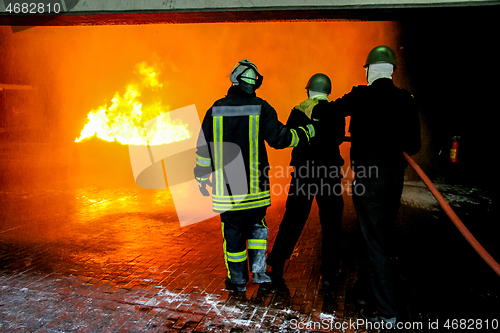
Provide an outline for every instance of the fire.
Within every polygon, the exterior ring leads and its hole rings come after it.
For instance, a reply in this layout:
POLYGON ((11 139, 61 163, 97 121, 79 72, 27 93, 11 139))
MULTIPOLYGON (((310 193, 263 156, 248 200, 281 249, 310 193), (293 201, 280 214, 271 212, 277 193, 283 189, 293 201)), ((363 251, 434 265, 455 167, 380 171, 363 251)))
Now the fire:
POLYGON ((100 106, 97 110, 93 110, 87 115, 88 121, 75 142, 79 142, 94 135, 103 140, 111 142, 116 141, 122 144, 143 145, 159 145, 184 140, 190 138, 190 133, 187 128, 187 124, 172 120, 168 112, 169 108, 161 103, 157 93, 164 86, 159 80, 160 70, 154 66, 149 66, 145 61, 136 65, 136 73, 140 78, 140 83, 134 83, 127 85, 123 94, 116 92, 109 105, 100 106), (153 101, 145 95, 154 95, 153 101), (144 128, 146 121, 148 129, 144 128), (143 98, 149 101, 144 103, 143 98))

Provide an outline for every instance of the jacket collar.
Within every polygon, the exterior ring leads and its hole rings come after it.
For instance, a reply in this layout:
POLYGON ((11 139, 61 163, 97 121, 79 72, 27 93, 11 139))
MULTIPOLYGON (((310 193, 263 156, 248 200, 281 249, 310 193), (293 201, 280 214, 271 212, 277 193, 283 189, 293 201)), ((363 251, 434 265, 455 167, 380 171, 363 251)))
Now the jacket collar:
POLYGON ((256 97, 256 93, 255 92, 252 94, 248 94, 242 91, 238 85, 234 85, 236 86, 231 86, 228 91, 227 95, 236 95, 244 97, 256 97))
POLYGON ((376 80, 370 85, 373 86, 394 86, 393 80, 388 78, 380 78, 376 80))

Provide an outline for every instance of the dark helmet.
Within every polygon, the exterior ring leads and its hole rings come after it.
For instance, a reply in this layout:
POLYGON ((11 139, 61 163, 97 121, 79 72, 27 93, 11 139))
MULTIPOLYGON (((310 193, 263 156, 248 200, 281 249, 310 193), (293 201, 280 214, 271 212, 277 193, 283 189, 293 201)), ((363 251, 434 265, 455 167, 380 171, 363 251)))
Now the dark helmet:
POLYGON ((309 80, 305 88, 308 90, 313 91, 329 94, 331 93, 331 89, 332 87, 330 78, 326 75, 321 73, 317 73, 312 76, 309 80))
POLYGON ((393 65, 395 69, 396 67, 396 57, 394 52, 391 48, 387 46, 382 45, 376 47, 371 50, 367 57, 366 62, 364 66, 365 67, 371 64, 382 63, 389 63, 393 65))

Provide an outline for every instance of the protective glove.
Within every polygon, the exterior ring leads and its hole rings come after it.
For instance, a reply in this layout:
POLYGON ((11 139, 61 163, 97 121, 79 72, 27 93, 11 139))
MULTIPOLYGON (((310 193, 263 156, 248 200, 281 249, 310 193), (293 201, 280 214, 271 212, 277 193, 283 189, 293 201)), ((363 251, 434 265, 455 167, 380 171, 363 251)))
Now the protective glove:
POLYGON ((204 178, 196 177, 196 179, 198 183, 199 189, 202 195, 205 196, 210 196, 210 194, 206 187, 207 185, 211 187, 212 187, 212 184, 209 178, 204 178))
POLYGON ((295 110, 296 109, 302 112, 310 119, 311 119, 311 116, 313 108, 318 104, 318 100, 313 98, 309 98, 307 99, 299 104, 300 105, 295 106, 295 110))

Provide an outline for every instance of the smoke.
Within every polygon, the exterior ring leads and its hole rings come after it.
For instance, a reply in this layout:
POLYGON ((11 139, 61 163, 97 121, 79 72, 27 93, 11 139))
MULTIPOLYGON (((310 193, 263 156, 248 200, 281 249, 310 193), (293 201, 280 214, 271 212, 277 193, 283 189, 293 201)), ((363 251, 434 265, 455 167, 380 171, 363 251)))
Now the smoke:
MULTIPOLYGON (((135 66, 143 62, 161 64, 161 89, 157 89, 158 97, 173 110, 195 103, 201 118, 214 101, 224 96, 230 86, 229 73, 237 61, 245 58, 255 63, 264 77, 263 85, 256 94, 268 101, 277 111, 279 120, 285 123, 291 109, 306 98, 305 84, 314 73, 321 72, 330 76, 333 84, 331 98, 337 98, 350 91, 353 85, 366 84, 363 66, 367 54, 375 46, 383 44, 390 46, 398 52, 398 25, 392 22, 270 22, 266 23, 234 23, 101 26, 37 27, 13 34, 9 27, 0 27, 0 61, 6 65, 0 71, 0 82, 32 85, 38 90, 37 99, 24 113, 24 117, 35 117, 39 120, 33 124, 33 130, 44 132, 46 128, 36 128, 37 124, 49 126, 54 135, 53 142, 70 150, 74 149, 75 141, 86 122, 88 112, 105 103, 111 104, 111 97, 129 82, 141 68, 135 66)), ((271 165, 285 166, 289 163, 291 150, 277 151, 269 149, 271 165)), ((343 144, 342 153, 347 161, 348 144, 343 144)))

